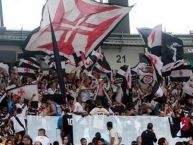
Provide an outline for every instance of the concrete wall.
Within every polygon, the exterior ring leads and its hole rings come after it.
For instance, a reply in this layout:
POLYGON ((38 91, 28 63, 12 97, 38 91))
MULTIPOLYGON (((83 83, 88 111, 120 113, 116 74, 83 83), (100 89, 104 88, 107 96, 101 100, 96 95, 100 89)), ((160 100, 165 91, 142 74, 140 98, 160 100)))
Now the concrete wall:
POLYGON ((136 47, 120 46, 104 46, 102 50, 108 61, 113 69, 117 69, 121 66, 125 64, 125 65, 134 66, 139 62, 139 54, 144 52, 142 47, 136 47))

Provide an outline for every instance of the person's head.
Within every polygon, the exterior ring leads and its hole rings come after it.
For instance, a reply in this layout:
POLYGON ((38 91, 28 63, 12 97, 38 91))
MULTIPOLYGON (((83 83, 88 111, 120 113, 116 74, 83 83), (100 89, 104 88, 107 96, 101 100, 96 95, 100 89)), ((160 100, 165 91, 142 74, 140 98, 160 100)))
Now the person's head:
POLYGON ((22 141, 23 144, 26 145, 31 145, 32 144, 32 140, 30 136, 28 135, 24 135, 22 141))
POLYGON ((113 128, 113 124, 110 120, 108 123, 107 121, 107 129, 110 130, 113 128))
POLYGON ((136 141, 132 141, 131 144, 132 145, 137 145, 137 142, 136 141))
POLYGON ((34 142, 34 145, 42 145, 42 143, 38 141, 34 142))
POLYGON ((104 140, 105 139, 102 138, 98 139, 97 145, 104 145, 104 140))
POLYGON ((86 138, 81 138, 80 141, 81 145, 87 145, 87 142, 86 138))
POLYGON ((46 132, 44 128, 40 128, 38 131, 38 136, 45 136, 46 134, 46 132))
POLYGON ((100 132, 96 132, 95 136, 98 140, 99 138, 100 140, 101 136, 100 132))
POLYGON ((21 114, 22 112, 22 108, 17 108, 16 112, 18 113, 16 114, 21 114))
POLYGON ((184 145, 184 143, 182 142, 176 142, 176 144, 174 145, 184 145))
POLYGON ((71 105, 73 105, 74 101, 74 99, 71 95, 68 99, 68 103, 71 105))
POLYGON ((5 105, 2 109, 2 113, 7 113, 8 111, 8 109, 5 105))
POLYGON ((13 141, 11 139, 7 139, 5 143, 5 145, 14 145, 13 141))
POLYGON ((168 143, 166 139, 167 138, 161 137, 163 138, 159 138, 158 143, 158 145, 168 145, 168 143))
POLYGON ((52 104, 54 100, 53 99, 52 97, 48 97, 47 102, 48 104, 52 104))
POLYGON ((69 137, 68 136, 64 136, 63 139, 63 144, 65 145, 69 143, 69 137))
POLYGON ((147 128, 147 129, 152 130, 153 128, 153 124, 152 123, 148 123, 147 128))
POLYGON ((138 136, 136 140, 137 144, 137 145, 141 145, 142 141, 141 136, 138 136))
POLYGON ((14 136, 14 142, 19 143, 17 142, 22 142, 22 135, 18 133, 17 132, 14 136))
POLYGON ((92 144, 95 145, 97 145, 98 141, 98 140, 95 136, 92 140, 92 144))
POLYGON ((58 141, 54 141, 53 144, 54 145, 59 145, 59 142, 58 141))

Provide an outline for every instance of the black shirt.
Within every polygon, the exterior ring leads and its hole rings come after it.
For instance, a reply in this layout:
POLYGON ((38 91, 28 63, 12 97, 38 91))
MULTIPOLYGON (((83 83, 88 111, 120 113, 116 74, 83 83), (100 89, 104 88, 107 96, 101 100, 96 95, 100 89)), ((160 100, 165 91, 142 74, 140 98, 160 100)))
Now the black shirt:
POLYGON ((144 133, 141 134, 142 144, 140 145, 154 145, 153 141, 154 142, 158 141, 157 140, 156 136, 154 132, 150 130, 146 130, 142 132, 144 133))

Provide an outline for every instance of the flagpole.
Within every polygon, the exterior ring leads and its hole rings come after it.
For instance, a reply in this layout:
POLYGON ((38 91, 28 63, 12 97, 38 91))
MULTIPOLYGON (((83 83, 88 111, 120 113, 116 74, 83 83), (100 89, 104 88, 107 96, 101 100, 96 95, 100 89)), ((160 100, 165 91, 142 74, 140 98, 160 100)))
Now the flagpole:
POLYGON ((53 47, 54 57, 55 62, 56 66, 56 69, 58 77, 60 89, 63 100, 66 105, 67 100, 66 102, 66 94, 65 85, 64 76, 62 70, 61 62, 61 58, 59 54, 59 50, 55 35, 51 20, 50 14, 49 12, 49 8, 48 11, 50 23, 51 33, 53 47))

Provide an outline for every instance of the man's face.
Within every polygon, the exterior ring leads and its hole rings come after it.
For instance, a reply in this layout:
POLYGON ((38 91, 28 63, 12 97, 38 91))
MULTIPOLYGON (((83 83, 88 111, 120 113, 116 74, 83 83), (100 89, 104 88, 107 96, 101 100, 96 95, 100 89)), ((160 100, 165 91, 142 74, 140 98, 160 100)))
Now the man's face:
POLYGON ((24 145, 29 145, 30 144, 30 140, 27 138, 23 138, 22 142, 23 142, 24 145))
POLYGON ((81 144, 82 145, 87 145, 87 140, 86 139, 82 141, 81 144))
POLYGON ((169 144, 167 140, 165 140, 164 145, 169 145, 169 144))
POLYGON ((100 140, 98 140, 98 144, 96 145, 104 145, 102 141, 100 140))

